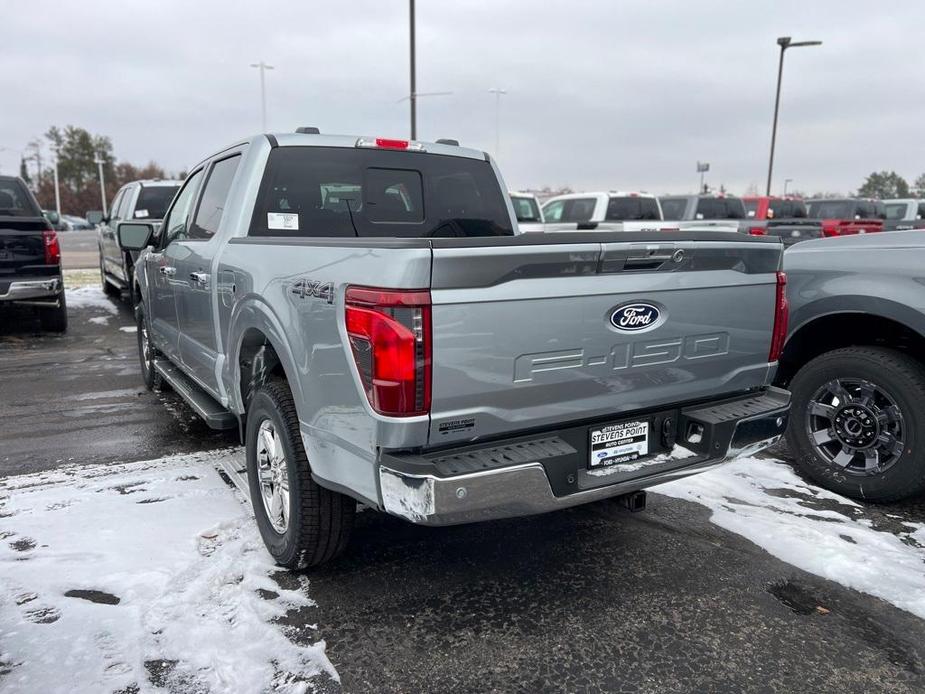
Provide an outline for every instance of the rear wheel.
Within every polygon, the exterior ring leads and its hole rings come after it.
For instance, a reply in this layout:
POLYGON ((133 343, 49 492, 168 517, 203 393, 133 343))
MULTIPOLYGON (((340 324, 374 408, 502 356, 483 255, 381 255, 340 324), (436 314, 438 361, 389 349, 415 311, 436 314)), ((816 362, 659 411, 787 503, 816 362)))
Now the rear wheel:
POLYGON ((151 341, 144 305, 140 302, 135 309, 137 333, 138 350, 143 380, 149 390, 158 391, 162 389, 163 382, 160 374, 154 367, 154 361, 157 355, 157 351, 151 341))
POLYGON ((278 564, 295 570, 325 563, 340 554, 348 543, 357 503, 345 495, 321 487, 312 479, 310 466, 301 440, 297 414, 288 384, 283 379, 273 379, 257 388, 248 408, 245 434, 248 478, 251 500, 259 530, 268 550, 278 564))
POLYGON ((808 476, 830 490, 855 498, 877 502, 888 502, 925 492, 925 453, 920 442, 925 441, 925 366, 905 353, 877 347, 851 347, 828 352, 807 363, 790 382, 793 399, 787 438, 798 465, 808 476))
POLYGON ((58 307, 43 307, 39 309, 39 317, 42 330, 52 332, 65 332, 67 328, 68 322, 65 295, 64 291, 61 291, 57 298, 58 302, 58 307))

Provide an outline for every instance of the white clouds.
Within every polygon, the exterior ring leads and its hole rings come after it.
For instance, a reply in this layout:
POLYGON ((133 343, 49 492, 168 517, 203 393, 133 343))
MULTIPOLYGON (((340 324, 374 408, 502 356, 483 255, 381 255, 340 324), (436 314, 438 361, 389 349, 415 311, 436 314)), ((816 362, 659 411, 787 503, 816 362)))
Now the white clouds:
MULTIPOLYGON (((487 87, 503 85, 501 164, 508 183, 517 188, 556 182, 591 188, 620 187, 682 191, 695 185, 694 161, 705 158, 713 164, 712 182, 739 190, 765 176, 777 55, 776 35, 825 40, 824 47, 792 50, 787 56, 776 172, 802 190, 855 188, 872 169, 893 168, 911 179, 925 168, 916 147, 884 147, 884 134, 919 140, 916 127, 925 117, 925 101, 917 91, 925 61, 917 45, 917 28, 925 23, 925 7, 890 1, 872 15, 862 6, 835 2, 687 3, 496 3, 472 0, 464 3, 418 2, 418 90, 454 92, 453 96, 420 100, 419 131, 423 138, 454 137, 476 147, 494 147, 494 102, 487 87)), ((112 136, 118 157, 141 163, 153 159, 172 169, 182 169, 216 148, 259 129, 259 86, 249 63, 264 59, 278 68, 268 75, 269 124, 275 131, 316 124, 324 131, 398 135, 407 133, 407 104, 395 103, 408 90, 407 5, 403 2, 304 3, 182 2, 173 0, 140 5, 21 3, 5 14, 5 60, 10 69, 0 71, 0 91, 18 96, 3 107, 0 146, 19 147, 52 124, 72 123, 112 136)), ((19 154, 0 151, 2 171, 14 170, 19 154)))

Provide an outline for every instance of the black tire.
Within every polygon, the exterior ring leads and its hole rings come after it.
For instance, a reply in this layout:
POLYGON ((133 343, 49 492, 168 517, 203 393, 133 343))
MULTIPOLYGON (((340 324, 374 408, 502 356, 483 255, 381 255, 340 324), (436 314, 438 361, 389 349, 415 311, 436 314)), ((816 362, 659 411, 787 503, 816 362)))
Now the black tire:
POLYGON ((148 389, 154 391, 161 391, 163 387, 163 379, 161 375, 154 367, 154 361, 158 353, 150 339, 148 323, 143 303, 139 303, 135 309, 138 351, 143 381, 148 389), (144 348, 147 342, 147 349, 144 348))
POLYGON ((43 331, 64 333, 67 330, 68 320, 65 296, 64 291, 61 291, 57 298, 58 302, 58 307, 43 307, 39 309, 39 316, 41 327, 43 331))
POLYGON ((288 384, 282 379, 275 378, 256 389, 248 407, 245 433, 248 480, 252 504, 258 527, 268 550, 278 564, 291 569, 300 569, 325 563, 340 554, 348 544, 357 503, 350 497, 321 487, 312 479, 310 466, 301 440, 296 410, 288 384), (288 524, 282 533, 273 527, 263 501, 257 465, 258 434, 264 421, 268 421, 277 434, 285 455, 289 494, 288 524))
POLYGON ((848 347, 823 354, 804 365, 791 381, 792 408, 787 435, 788 444, 798 466, 805 474, 825 488, 846 496, 862 500, 885 503, 920 494, 925 492, 925 365, 903 352, 879 347, 848 347), (861 380, 875 385, 879 392, 887 395, 900 411, 902 424, 902 447, 896 446, 898 453, 889 466, 866 474, 839 466, 823 457, 810 436, 808 409, 814 394, 834 379, 861 380))
POLYGON ((102 249, 100 249, 100 266, 101 284, 104 294, 111 297, 116 297, 120 295, 120 290, 114 285, 107 281, 107 277, 104 266, 103 259, 102 249))

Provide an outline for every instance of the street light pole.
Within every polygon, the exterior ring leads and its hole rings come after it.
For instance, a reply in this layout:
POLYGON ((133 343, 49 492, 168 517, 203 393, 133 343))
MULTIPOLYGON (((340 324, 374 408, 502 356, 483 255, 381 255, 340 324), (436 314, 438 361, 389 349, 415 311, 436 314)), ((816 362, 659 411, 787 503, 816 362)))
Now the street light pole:
POLYGON ((409 31, 410 43, 410 90, 409 94, 410 108, 410 140, 416 140, 417 134, 416 99, 417 99, 416 86, 416 54, 415 19, 415 0, 409 0, 410 32, 409 31))
POLYGON ((58 160, 56 155, 53 170, 53 175, 55 195, 55 201, 56 211, 60 219, 61 211, 60 193, 58 171, 58 160))
POLYGON ((491 88, 487 91, 496 95, 496 137, 495 158, 498 159, 500 155, 500 118, 501 96, 507 94, 506 90, 499 88, 491 88))
POLYGON ((265 79, 265 71, 275 69, 274 66, 265 63, 262 60, 258 63, 254 64, 250 64, 250 67, 259 69, 260 75, 261 101, 262 131, 266 132, 267 128, 266 121, 266 102, 265 79))
POLYGON ((106 204, 105 185, 103 167, 104 159, 98 154, 94 161, 97 164, 100 183, 101 195, 101 201, 103 217, 108 217, 107 202, 106 204))
POLYGON ((813 41, 793 42, 790 37, 778 37, 777 42, 780 47, 779 67, 778 72, 776 94, 772 130, 772 134, 769 160, 767 184, 766 189, 766 195, 770 196, 771 192, 773 165, 776 141, 776 137, 779 109, 783 65, 784 61, 784 55, 787 48, 815 46, 821 45, 822 41, 813 41))

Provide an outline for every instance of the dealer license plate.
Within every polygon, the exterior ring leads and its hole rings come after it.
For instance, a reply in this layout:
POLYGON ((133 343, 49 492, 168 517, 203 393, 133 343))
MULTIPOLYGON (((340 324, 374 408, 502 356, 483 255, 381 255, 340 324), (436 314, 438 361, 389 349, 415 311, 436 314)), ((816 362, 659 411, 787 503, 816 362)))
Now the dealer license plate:
POLYGON ((590 433, 590 455, 587 467, 591 469, 607 466, 633 462, 648 455, 649 449, 648 445, 649 423, 645 421, 633 421, 614 424, 597 429, 592 429, 590 433))

